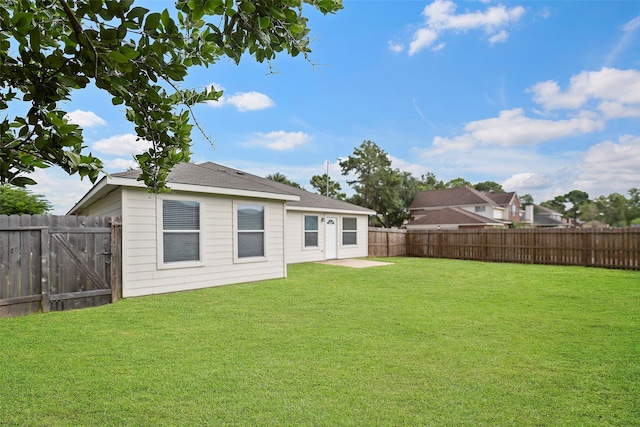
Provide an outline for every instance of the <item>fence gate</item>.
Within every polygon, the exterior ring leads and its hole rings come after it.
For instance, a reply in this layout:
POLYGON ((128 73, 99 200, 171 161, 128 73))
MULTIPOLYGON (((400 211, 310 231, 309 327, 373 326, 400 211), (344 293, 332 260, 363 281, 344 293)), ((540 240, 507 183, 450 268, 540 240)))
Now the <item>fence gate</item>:
POLYGON ((103 305, 115 301, 121 294, 120 256, 121 228, 119 218, 105 217, 95 217, 22 215, 18 216, 0 216, 0 317, 14 316, 38 312, 58 311, 103 305))

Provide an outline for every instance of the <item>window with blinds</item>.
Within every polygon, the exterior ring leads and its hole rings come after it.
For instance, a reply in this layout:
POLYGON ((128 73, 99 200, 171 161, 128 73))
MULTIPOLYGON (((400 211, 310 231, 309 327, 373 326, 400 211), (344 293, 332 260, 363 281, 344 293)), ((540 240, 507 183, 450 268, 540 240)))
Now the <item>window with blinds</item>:
POLYGON ((344 217, 342 223, 342 245, 357 245, 357 218, 344 217))
POLYGON ((304 215, 304 247, 318 247, 318 216, 314 216, 304 215))
POLYGON ((196 202, 173 200, 163 200, 163 263, 169 263, 191 261, 200 261, 200 204, 196 202))
POLYGON ((264 206, 258 205, 237 205, 237 258, 264 257, 265 253, 264 206))

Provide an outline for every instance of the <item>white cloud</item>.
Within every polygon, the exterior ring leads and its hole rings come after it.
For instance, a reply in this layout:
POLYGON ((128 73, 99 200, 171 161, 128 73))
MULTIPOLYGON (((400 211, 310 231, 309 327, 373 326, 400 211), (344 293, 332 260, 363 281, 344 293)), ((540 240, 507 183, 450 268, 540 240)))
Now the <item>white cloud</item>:
POLYGON ((65 117, 69 122, 77 125, 83 128, 90 128, 98 126, 104 126, 108 123, 94 113, 90 111, 83 111, 78 109, 71 112, 67 113, 65 117))
POLYGON ((553 179, 547 175, 528 172, 523 173, 518 173, 511 176, 503 181, 502 186, 508 191, 516 191, 520 194, 525 194, 531 192, 531 190, 535 190, 546 189, 553 185, 553 179))
POLYGON ((640 178, 640 136, 624 135, 619 138, 618 142, 605 141, 591 147, 585 155, 578 167, 578 173, 576 187, 588 192, 591 196, 603 194, 607 195, 614 191, 623 194, 633 187, 639 188, 640 178))
POLYGON ((151 142, 144 140, 133 134, 122 134, 103 139, 96 142, 92 145, 93 149, 103 153, 119 155, 123 156, 132 154, 133 153, 138 154, 143 152, 151 146, 151 142))
POLYGON ((410 44, 409 49, 409 55, 413 55, 423 49, 432 45, 438 37, 438 34, 434 30, 426 28, 422 28, 417 30, 414 34, 413 39, 410 44))
POLYGON ((610 68, 603 68, 599 71, 584 71, 571 77, 569 87, 563 92, 557 82, 553 81, 539 82, 527 90, 533 92, 534 101, 542 106, 548 111, 559 109, 576 109, 583 108, 591 99, 600 104, 599 108, 608 114, 607 118, 629 117, 628 109, 636 110, 640 108, 640 70, 621 70, 610 68), (619 109, 611 109, 611 103, 618 105, 619 109), (620 111, 621 116, 616 116, 616 111, 620 111))
POLYGON ((498 33, 490 37, 489 40, 490 44, 494 45, 493 44, 501 42, 505 42, 508 38, 508 33, 504 30, 503 30, 498 33))
POLYGON ((500 117, 469 122, 464 128, 467 133, 452 138, 434 137, 433 145, 438 153, 446 151, 467 151, 478 144, 487 145, 497 145, 505 147, 514 146, 534 145, 546 141, 577 135, 590 133, 604 128, 604 121, 587 114, 565 120, 548 120, 529 118, 524 115, 523 109, 518 108, 500 111, 500 117))
POLYGON ((82 180, 77 174, 70 176, 60 168, 54 167, 44 169, 37 169, 29 176, 39 183, 28 188, 35 194, 40 194, 53 205, 53 210, 48 213, 55 215, 64 215, 91 189, 92 183, 86 178, 82 180))
POLYGON ((611 65, 617 60, 618 56, 626 50, 638 30, 640 30, 640 15, 634 18, 628 22, 621 28, 623 35, 616 46, 612 50, 609 55, 606 61, 606 65, 611 65))
POLYGON ((401 53, 404 49, 404 45, 400 43, 397 43, 390 41, 388 43, 388 49, 395 53, 401 53))
POLYGON ((132 158, 130 159, 116 158, 118 159, 106 160, 104 161, 105 169, 111 172, 120 172, 125 171, 129 169, 138 169, 139 167, 138 163, 132 158))
POLYGON ((272 131, 274 132, 262 133, 255 133, 256 138, 255 138, 247 145, 255 145, 260 146, 277 151, 287 151, 292 150, 299 146, 310 142, 312 138, 307 134, 303 132, 272 131))
POLYGON ((249 92, 238 92, 229 97, 223 96, 217 101, 207 101, 208 105, 215 107, 221 107, 225 105, 233 105, 238 111, 242 112, 260 110, 270 108, 276 105, 274 101, 266 95, 262 93, 254 91, 249 92))
MULTIPOLYGON (((523 6, 508 8, 502 5, 490 7, 483 11, 469 12, 456 14, 456 4, 449 0, 436 0, 425 7, 422 13, 425 18, 425 25, 414 32, 408 55, 412 55, 426 48, 432 47, 440 36, 446 31, 463 32, 471 30, 483 30, 487 35, 491 44, 504 41, 509 37, 505 27, 520 20, 526 11, 523 6)), ((444 43, 436 44, 434 49, 438 50, 444 48, 444 43)))

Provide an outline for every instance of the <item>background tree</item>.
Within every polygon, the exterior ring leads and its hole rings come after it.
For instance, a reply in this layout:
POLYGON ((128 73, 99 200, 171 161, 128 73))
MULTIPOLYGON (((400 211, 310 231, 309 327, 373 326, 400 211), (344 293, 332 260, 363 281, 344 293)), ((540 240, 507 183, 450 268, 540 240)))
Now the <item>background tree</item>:
POLYGON ((278 173, 273 173, 275 174, 270 174, 265 177, 265 178, 270 180, 288 185, 297 188, 302 188, 299 184, 288 179, 284 174, 278 173))
POLYGON ((573 190, 563 196, 566 202, 572 205, 566 209, 566 216, 574 220, 574 223, 576 223, 580 215, 581 211, 583 207, 589 200, 589 196, 586 192, 578 190, 573 190))
POLYGON ((446 188, 445 183, 441 180, 437 180, 435 174, 431 172, 422 175, 421 176, 417 183, 417 191, 425 191, 429 190, 442 189, 446 188))
MULTIPOLYGON (((4 0, 0 12, 0 112, 18 104, 15 111, 27 111, 10 120, 5 113, 0 125, 0 182, 22 186, 35 183, 25 174, 49 165, 57 165, 70 174, 78 173, 95 181, 103 167, 102 162, 86 151, 81 128, 67 122, 62 103, 70 99, 73 91, 92 85, 110 94, 113 105, 124 105, 126 119, 133 123, 137 137, 151 142, 151 148, 135 157, 142 171, 139 179, 156 192, 164 189, 167 175, 174 165, 189 160, 192 124, 190 120, 191 107, 200 102, 219 99, 221 92, 212 87, 197 90, 180 88, 191 66, 210 66, 225 55, 238 63, 246 51, 260 62, 273 60, 279 52, 308 57, 310 51, 307 19, 302 13, 302 0, 176 0, 175 10, 154 11, 134 5, 134 0, 4 0)), ((325 14, 342 9, 341 0, 303 0, 325 14)))
POLYGON ((479 191, 485 192, 504 193, 505 191, 502 186, 502 185, 493 181, 483 181, 485 182, 481 182, 474 185, 473 188, 479 191))
POLYGON ((533 205, 534 203, 534 199, 532 195, 527 193, 528 194, 524 194, 521 196, 519 196, 520 201, 523 206, 529 205, 533 205))
POLYGON ((449 181, 445 184, 445 188, 451 188, 468 187, 472 187, 472 184, 468 181, 463 178, 459 177, 449 181))
POLYGON ((344 176, 354 175, 355 179, 347 182, 356 192, 349 200, 353 203, 376 211, 378 215, 374 220, 378 226, 389 227, 400 226, 404 220, 408 206, 404 206, 400 195, 403 182, 403 173, 396 169, 392 169, 387 153, 383 150, 374 141, 366 140, 360 146, 355 148, 354 153, 339 163, 344 176))
POLYGON ((342 190, 340 183, 332 180, 327 173, 320 175, 315 175, 311 177, 310 183, 317 193, 323 195, 327 196, 334 199, 341 200, 346 200, 346 194, 340 191, 342 190))
POLYGON ((628 190, 629 197, 630 196, 627 200, 627 218, 629 221, 629 225, 634 224, 640 223, 640 189, 636 188, 632 188, 628 190))
POLYGON ((0 185, 0 214, 7 215, 13 215, 32 214, 37 215, 44 214, 51 209, 51 205, 42 195, 32 194, 29 190, 9 185, 0 185))
POLYGON ((556 196, 554 199, 545 201, 540 203, 539 205, 547 208, 559 213, 565 216, 566 212, 566 200, 564 196, 556 196))

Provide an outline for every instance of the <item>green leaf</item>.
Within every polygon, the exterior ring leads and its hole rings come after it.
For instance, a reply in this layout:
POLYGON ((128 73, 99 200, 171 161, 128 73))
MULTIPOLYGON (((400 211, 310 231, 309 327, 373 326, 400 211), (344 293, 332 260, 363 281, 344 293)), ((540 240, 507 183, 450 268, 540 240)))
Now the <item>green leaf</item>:
POLYGON ((121 63, 125 63, 129 62, 129 59, 124 55, 118 51, 113 51, 108 54, 109 58, 110 58, 117 62, 121 63))
POLYGON ((284 21, 286 20, 286 16, 283 10, 273 6, 272 6, 268 8, 271 15, 280 20, 284 21))
POLYGON ((24 187, 28 185, 33 185, 38 184, 34 180, 28 177, 22 176, 19 176, 15 177, 11 180, 11 184, 18 187, 24 187))
POLYGON ((240 9, 244 12, 250 14, 254 13, 256 10, 256 6, 254 5, 252 1, 242 1, 239 6, 240 9))
POLYGON ((271 18, 268 16, 262 16, 259 21, 260 29, 265 29, 269 28, 272 24, 271 18))
POLYGON ((152 13, 148 15, 147 15, 144 26, 144 31, 147 32, 153 32, 157 30, 161 19, 161 17, 160 13, 152 13))

